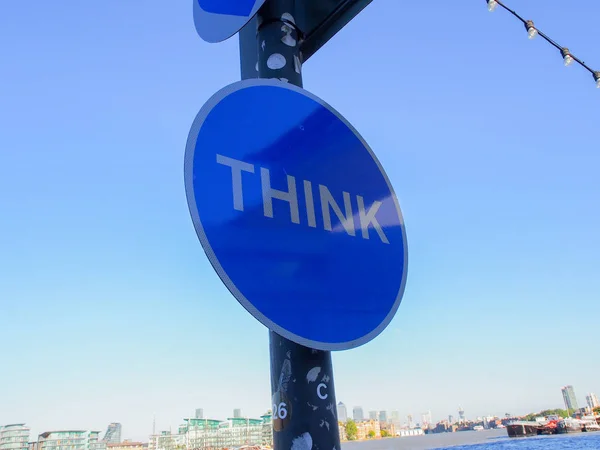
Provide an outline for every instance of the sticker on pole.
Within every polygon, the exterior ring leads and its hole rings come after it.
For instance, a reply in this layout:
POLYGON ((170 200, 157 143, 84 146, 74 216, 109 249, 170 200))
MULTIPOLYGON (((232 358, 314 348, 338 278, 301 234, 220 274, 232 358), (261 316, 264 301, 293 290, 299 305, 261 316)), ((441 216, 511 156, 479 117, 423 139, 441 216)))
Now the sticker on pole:
POLYGON ((221 279, 237 300, 257 319, 271 330, 302 345, 323 350, 344 350, 362 345, 377 336, 391 321, 399 306, 405 286, 407 270, 407 243, 401 211, 394 191, 382 167, 370 148, 354 128, 335 110, 317 97, 298 87, 276 80, 253 79, 234 83, 215 94, 203 107, 194 122, 188 138, 185 157, 185 182, 188 204, 195 228, 207 256, 221 279))
POLYGON ((266 0, 193 0, 193 14, 195 26, 198 33, 201 38, 206 41, 212 43, 220 42, 231 37, 246 25, 258 11, 266 0))

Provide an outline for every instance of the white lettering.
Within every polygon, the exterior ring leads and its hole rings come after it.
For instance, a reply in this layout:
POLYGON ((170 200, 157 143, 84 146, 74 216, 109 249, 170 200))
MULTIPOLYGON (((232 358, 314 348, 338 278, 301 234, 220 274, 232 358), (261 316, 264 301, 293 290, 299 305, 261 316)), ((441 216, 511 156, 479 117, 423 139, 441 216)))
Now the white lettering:
POLYGON ((324 400, 328 398, 328 394, 327 393, 323 394, 322 391, 323 389, 327 389, 327 385, 324 383, 320 383, 317 387, 317 394, 320 399, 324 400))
POLYGON ((359 211, 359 216, 363 239, 369 239, 369 233, 368 229, 369 225, 372 225, 383 243, 389 244, 387 237, 382 229, 375 216, 382 204, 380 201, 374 201, 369 211, 365 213, 365 206, 363 196, 356 195, 359 211))
MULTIPOLYGON (((269 169, 260 167, 263 208, 264 217, 274 218, 273 199, 279 200, 289 203, 291 223, 300 224, 300 217, 296 178, 286 174, 288 187, 287 191, 271 188, 271 178, 269 169)), ((343 191, 343 211, 334 198, 327 186, 319 184, 319 194, 324 230, 333 231, 331 212, 332 211, 348 235, 356 237, 356 230, 350 193, 343 191)), ((370 239, 369 227, 374 229, 382 243, 388 244, 390 243, 376 216, 383 203, 379 201, 373 201, 366 209, 364 197, 356 194, 356 200, 358 208, 358 218, 362 239, 370 239)), ((255 173, 255 166, 243 161, 217 154, 216 159, 217 163, 231 168, 233 206, 236 211, 244 211, 244 204, 242 180, 242 172, 255 173)), ((317 225, 312 182, 307 180, 302 180, 305 202, 307 223, 309 227, 316 229, 317 225)))
POLYGON ((347 233, 352 236, 356 235, 353 218, 350 195, 348 192, 343 192, 345 215, 343 213, 326 186, 319 185, 320 199, 325 230, 332 231, 332 228, 330 212, 330 208, 332 209, 347 233))
POLYGON ((264 213, 265 217, 273 218, 273 204, 272 200, 276 199, 288 202, 290 206, 291 221, 296 224, 300 224, 298 201, 296 187, 296 182, 294 176, 287 175, 288 192, 274 189, 271 187, 270 174, 269 170, 265 168, 261 168, 261 174, 262 192, 264 213))
POLYGON ((231 168, 232 176, 233 205, 235 210, 244 212, 242 182, 242 171, 252 173, 254 173, 254 166, 251 164, 225 156, 217 154, 216 159, 217 163, 227 166, 231 168))
POLYGON ((279 419, 283 420, 288 416, 287 405, 284 401, 278 404, 280 405, 275 404, 273 405, 273 409, 272 413, 274 419, 279 419))
POLYGON ((316 223, 314 203, 312 185, 311 181, 304 180, 304 186, 305 200, 307 212, 307 216, 308 224, 311 227, 316 228, 316 223))

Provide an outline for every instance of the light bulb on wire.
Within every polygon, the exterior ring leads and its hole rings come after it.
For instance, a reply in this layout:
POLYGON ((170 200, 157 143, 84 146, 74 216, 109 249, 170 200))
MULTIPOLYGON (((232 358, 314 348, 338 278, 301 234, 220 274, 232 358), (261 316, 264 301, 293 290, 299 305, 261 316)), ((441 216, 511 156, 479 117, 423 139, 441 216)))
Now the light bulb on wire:
POLYGON ((538 31, 535 27, 533 21, 529 20, 528 20, 525 25, 526 31, 527 29, 528 37, 529 39, 533 39, 538 35, 538 31))
POLYGON ((564 65, 567 66, 568 66, 573 63, 574 60, 570 53, 568 48, 564 47, 561 50, 561 54, 564 60, 564 65))
POLYGON ((529 39, 533 39, 539 35, 542 38, 547 42, 560 51, 565 66, 569 66, 575 62, 591 73, 595 82, 596 87, 600 89, 600 71, 595 71, 589 66, 571 53, 567 47, 562 47, 555 41, 536 28, 532 20, 526 20, 515 11, 506 6, 503 1, 497 0, 486 0, 487 6, 489 11, 492 12, 500 6, 518 19, 525 26, 529 39))

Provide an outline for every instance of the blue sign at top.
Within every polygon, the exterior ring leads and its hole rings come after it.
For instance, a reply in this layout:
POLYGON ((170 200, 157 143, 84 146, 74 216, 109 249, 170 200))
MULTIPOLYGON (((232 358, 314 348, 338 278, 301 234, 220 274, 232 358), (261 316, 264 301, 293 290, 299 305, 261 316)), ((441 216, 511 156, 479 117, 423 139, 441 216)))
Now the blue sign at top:
POLYGON ((199 5, 205 12, 224 15, 246 16, 245 17, 250 15, 257 1, 255 0, 240 0, 234 1, 212 0, 198 0, 199 5))
POLYGON ((392 319, 401 301, 407 275, 407 246, 404 226, 399 204, 385 172, 369 147, 353 127, 335 110, 315 96, 295 86, 278 81, 257 79, 239 82, 222 89, 209 100, 195 119, 187 143, 185 161, 185 180, 188 203, 196 231, 211 263, 224 283, 239 302, 264 325, 283 336, 305 346, 325 350, 344 350, 364 344, 379 334, 392 319))
POLYGON ((193 0, 194 9, 193 10, 196 29, 201 38, 208 42, 214 43, 222 41, 232 36, 240 30, 254 16, 265 1, 266 0, 193 0))

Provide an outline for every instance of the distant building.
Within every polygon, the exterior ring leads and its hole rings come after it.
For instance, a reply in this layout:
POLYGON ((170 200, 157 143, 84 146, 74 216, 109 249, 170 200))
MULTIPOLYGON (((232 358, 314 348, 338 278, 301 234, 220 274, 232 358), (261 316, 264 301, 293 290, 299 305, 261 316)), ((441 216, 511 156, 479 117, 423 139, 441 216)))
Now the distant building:
POLYGON ((389 436, 395 436, 397 431, 396 426, 391 421, 389 422, 380 422, 380 426, 381 432, 385 431, 388 435, 389 436))
MULTIPOLYGON (((184 449, 203 450, 230 449, 248 446, 253 447, 273 447, 273 427, 272 414, 270 410, 259 418, 261 419, 243 418, 230 418, 226 420, 188 418, 177 428, 177 432, 163 431, 159 434, 151 435, 147 448, 110 448, 106 450, 180 450, 184 449)), ((58 450, 72 450, 70 449, 54 449, 58 450)))
POLYGON ((376 411, 369 411, 369 420, 379 421, 378 420, 378 412, 376 411))
POLYGON ((269 411, 260 417, 263 422, 262 429, 262 440, 261 445, 264 447, 273 447, 273 432, 272 417, 272 413, 273 412, 269 411))
MULTIPOLYGON (((180 434, 182 443, 189 443, 190 448, 195 448, 218 447, 219 439, 219 427, 221 420, 204 419, 185 419, 186 425, 180 434)), ((169 440, 161 439, 165 442, 161 444, 161 440, 159 437, 159 447, 155 450, 173 450, 169 447, 174 445, 176 447, 180 438, 178 437, 173 437, 169 440)))
POLYGON ((461 423, 465 423, 466 421, 465 416, 465 412, 463 408, 459 406, 459 412, 458 410, 459 416, 459 422, 461 423))
POLYGON ((387 412, 388 411, 380 411, 379 414, 379 422, 385 423, 388 421, 387 412))
POLYGON ((574 391, 573 386, 567 385, 562 388, 561 390, 563 397, 565 408, 569 410, 577 410, 579 409, 577 400, 574 391))
POLYGON ((346 424, 342 423, 343 422, 338 422, 338 430, 340 438, 340 442, 341 440, 343 442, 348 440, 346 429, 346 424))
POLYGON ((379 421, 375 420, 371 420, 367 421, 357 423, 357 440, 364 440, 369 438, 369 434, 372 430, 374 436, 372 437, 377 438, 381 437, 381 430, 380 426, 379 421))
POLYGON ((595 393, 591 393, 586 396, 586 400, 587 404, 591 410, 600 407, 600 403, 595 393))
POLYGON ((345 405, 341 402, 339 402, 337 406, 337 417, 339 422, 345 422, 348 420, 347 413, 347 409, 345 405))
MULTIPOLYGON (((178 433, 173 435, 170 431, 163 431, 159 434, 151 435, 148 446, 148 450, 175 450, 185 445, 186 443, 187 434, 178 433)), ((207 439, 206 444, 209 445, 214 445, 216 441, 208 441, 207 439)), ((191 446, 197 443, 190 441, 191 446)))
POLYGON ((237 419, 242 418, 242 410, 240 409, 234 409, 233 412, 233 418, 237 419))
POLYGON ((427 412, 422 414, 422 426, 424 427, 428 427, 432 422, 431 410, 427 412))
POLYGON ((28 450, 28 446, 30 431, 30 429, 23 424, 11 424, 13 425, 0 426, 0 450, 28 450))
POLYGON ((202 408, 197 408, 195 411, 195 418, 198 419, 204 419, 204 412, 202 408))
POLYGON ((449 415, 448 418, 448 420, 449 424, 453 424, 454 423, 454 419, 453 415, 449 415))
POLYGON ((121 437, 122 427, 120 423, 113 423, 109 424, 106 432, 102 440, 104 442, 107 444, 116 444, 121 442, 121 437))
POLYGON ((174 435, 164 433, 156 439, 156 447, 148 450, 176 450, 182 446, 187 448, 200 449, 231 448, 245 446, 268 446, 272 445, 272 418, 270 412, 259 419, 243 418, 231 418, 225 421, 206 419, 185 419, 186 423, 179 428, 178 434, 174 435))
POLYGON ((235 418, 220 423, 218 431, 219 435, 219 448, 229 448, 238 447, 246 445, 254 446, 261 445, 263 437, 263 419, 235 418))
POLYGON ((64 431, 56 431, 44 432, 38 436, 38 450, 64 450, 68 448, 68 450, 106 450, 107 444, 99 440, 100 432, 98 431, 66 430, 64 431))
POLYGON ((391 421, 396 425, 398 425, 400 421, 400 416, 399 411, 395 410, 394 409, 391 413, 391 421))
POLYGON ((355 406, 353 409, 353 418, 355 422, 362 422, 364 419, 364 412, 362 407, 360 406, 355 406))
POLYGON ((407 424, 408 428, 413 428, 414 425, 413 418, 412 414, 408 414, 410 415, 407 415, 407 424))

